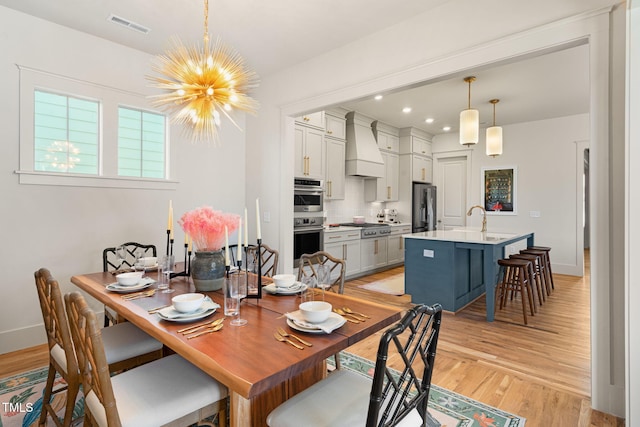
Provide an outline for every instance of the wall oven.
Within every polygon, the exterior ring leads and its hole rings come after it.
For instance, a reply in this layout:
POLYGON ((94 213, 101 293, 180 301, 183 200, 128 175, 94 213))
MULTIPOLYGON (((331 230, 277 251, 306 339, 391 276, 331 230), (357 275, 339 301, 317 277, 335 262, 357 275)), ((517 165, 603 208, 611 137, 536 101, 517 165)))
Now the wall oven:
POLYGON ((302 254, 311 254, 323 250, 324 244, 323 216, 311 216, 309 217, 294 217, 294 228, 293 232, 294 236, 294 267, 297 268, 299 264, 299 259, 302 254))
POLYGON ((294 178, 294 212, 301 212, 305 213, 314 212, 323 212, 323 192, 324 192, 322 180, 317 180, 302 178, 294 178))

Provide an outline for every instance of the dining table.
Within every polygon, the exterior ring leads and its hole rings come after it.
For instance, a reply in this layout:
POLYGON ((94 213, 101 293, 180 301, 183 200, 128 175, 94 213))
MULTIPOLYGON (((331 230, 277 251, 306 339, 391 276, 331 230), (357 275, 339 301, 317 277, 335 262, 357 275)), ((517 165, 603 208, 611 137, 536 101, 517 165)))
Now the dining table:
MULTIPOLYGON (((315 299, 324 299, 335 308, 345 307, 368 316, 363 322, 348 321, 330 333, 313 333, 290 326, 286 314, 296 312, 301 301, 300 294, 282 295, 262 291, 262 298, 245 298, 241 303, 240 316, 248 322, 243 326, 232 326, 229 319, 224 321, 222 329, 190 339, 180 331, 192 324, 200 324, 224 317, 224 301, 222 291, 202 292, 221 307, 208 317, 191 323, 164 320, 154 309, 171 306, 171 299, 177 295, 196 291, 189 276, 171 278, 172 293, 154 292, 155 284, 151 285, 149 295, 133 300, 122 297, 127 294, 108 291, 106 286, 115 282, 115 276, 110 271, 73 275, 70 281, 83 291, 163 343, 168 352, 177 353, 228 388, 230 401, 229 412, 231 426, 265 426, 268 414, 281 403, 327 376, 326 359, 400 320, 403 309, 347 295, 316 291, 315 299), (276 339, 273 332, 282 327, 287 333, 297 335, 312 346, 301 345, 302 349, 276 339)), ((271 283, 271 279, 266 277, 262 281, 263 286, 271 283)), ((150 277, 154 278, 156 273, 150 272, 150 277)))

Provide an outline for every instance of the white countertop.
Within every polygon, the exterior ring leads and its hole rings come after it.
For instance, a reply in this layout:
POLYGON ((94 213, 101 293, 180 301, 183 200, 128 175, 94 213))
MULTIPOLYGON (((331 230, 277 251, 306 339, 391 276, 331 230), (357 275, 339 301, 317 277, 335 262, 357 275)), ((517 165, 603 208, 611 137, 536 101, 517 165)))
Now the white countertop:
POLYGON ((405 238, 411 238, 429 240, 450 241, 455 242, 466 243, 499 244, 509 240, 527 237, 531 232, 524 233, 518 232, 481 232, 479 229, 467 228, 462 227, 450 230, 438 230, 423 232, 402 235, 405 238))
POLYGON ((354 230, 361 230, 361 228, 360 227, 346 226, 338 226, 336 227, 324 226, 324 229, 325 233, 340 232, 346 232, 354 230))

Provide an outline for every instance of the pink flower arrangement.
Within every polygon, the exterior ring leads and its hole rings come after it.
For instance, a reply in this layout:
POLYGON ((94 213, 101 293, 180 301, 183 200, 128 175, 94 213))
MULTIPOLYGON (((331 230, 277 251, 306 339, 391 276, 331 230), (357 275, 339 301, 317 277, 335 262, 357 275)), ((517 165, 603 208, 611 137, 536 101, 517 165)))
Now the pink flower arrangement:
POLYGON ((230 236, 238 227, 239 223, 239 215, 217 211, 208 206, 204 206, 185 213, 178 222, 184 231, 188 234, 199 251, 216 251, 221 249, 225 243, 225 225, 230 236))

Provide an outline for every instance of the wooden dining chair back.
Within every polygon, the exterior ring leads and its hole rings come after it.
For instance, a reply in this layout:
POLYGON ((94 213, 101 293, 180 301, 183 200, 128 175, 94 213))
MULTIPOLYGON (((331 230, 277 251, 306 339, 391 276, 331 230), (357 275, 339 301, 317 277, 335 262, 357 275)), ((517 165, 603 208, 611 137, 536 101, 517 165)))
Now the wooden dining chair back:
POLYGON ((103 250, 103 271, 105 272, 119 270, 123 269, 123 267, 128 269, 133 267, 135 263, 135 257, 136 251, 142 251, 145 257, 157 257, 157 250, 155 245, 149 244, 143 244, 135 242, 128 242, 121 245, 126 247, 126 257, 121 264, 117 258, 116 253, 116 247, 108 247, 103 250))
POLYGON ((79 366, 85 400, 85 424, 103 427, 118 427, 122 426, 151 427, 177 422, 177 426, 194 424, 215 426, 213 423, 200 421, 205 417, 218 412, 220 425, 224 426, 226 419, 226 400, 228 389, 178 355, 174 354, 113 376, 109 372, 102 335, 94 312, 88 307, 84 298, 78 291, 65 295, 66 309, 79 366))
POLYGON ((300 256, 298 275, 298 281, 302 281, 303 277, 307 277, 312 276, 317 278, 317 267, 320 265, 328 265, 331 273, 331 284, 328 290, 342 294, 344 293, 344 281, 346 266, 346 264, 344 260, 337 258, 327 252, 319 251, 312 254, 304 254, 300 256))
MULTIPOLYGON (((268 277, 272 277, 277 274, 277 270, 279 257, 279 252, 265 244, 261 244, 260 248, 261 264, 261 271, 263 276, 268 277)), ((247 249, 248 256, 246 261, 249 261, 249 259, 257 259, 255 255, 258 249, 257 245, 250 245, 247 249)))
POLYGON ((73 420, 74 406, 80 383, 77 363, 70 334, 62 296, 59 287, 58 282, 54 280, 49 270, 45 268, 41 268, 34 273, 36 286, 49 347, 49 365, 47 379, 44 391, 42 409, 40 416, 39 425, 46 425, 46 420, 49 415, 57 426, 69 426, 73 420), (66 390, 65 412, 61 423, 55 410, 51 404, 52 396, 66 390), (56 374, 60 375, 65 381, 68 386, 52 391, 56 374))
MULTIPOLYGON (((157 257, 157 250, 155 245, 149 244, 143 244, 135 242, 128 242, 121 245, 126 247, 126 258, 122 262, 117 258, 116 251, 117 247, 110 247, 103 250, 102 260, 103 262, 103 272, 116 272, 122 270, 127 270, 133 268, 136 258, 136 251, 142 251, 145 257, 157 257)), ((119 322, 118 316, 114 313, 106 306, 104 306, 104 327, 108 327, 111 324, 115 324, 119 322)))
POLYGON ((411 426, 426 426, 429 415, 427 410, 441 321, 442 309, 439 303, 432 306, 418 305, 411 308, 399 322, 385 331, 380 340, 372 379, 345 369, 333 373, 280 405, 268 415, 267 424, 272 427, 292 427, 298 425, 302 419, 306 427, 324 426, 341 427, 360 426, 375 427, 404 425, 411 426), (393 361, 398 370, 389 367, 389 360, 393 361))

